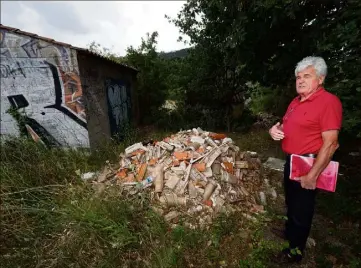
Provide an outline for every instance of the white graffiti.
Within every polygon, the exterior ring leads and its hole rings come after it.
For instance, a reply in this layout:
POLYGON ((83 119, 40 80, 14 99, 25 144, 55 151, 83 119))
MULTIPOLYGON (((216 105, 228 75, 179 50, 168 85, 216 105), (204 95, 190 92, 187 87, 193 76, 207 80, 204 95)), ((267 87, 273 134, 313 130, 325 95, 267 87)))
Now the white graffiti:
POLYGON ((117 128, 128 121, 127 95, 126 88, 126 87, 122 85, 114 84, 113 85, 109 85, 107 90, 110 106, 111 112, 115 121, 117 128))
POLYGON ((1 135, 19 136, 19 131, 16 122, 12 116, 7 112, 11 105, 7 96, 18 95, 23 95, 28 102, 28 106, 23 108, 23 112, 29 117, 37 121, 51 135, 63 146, 82 147, 89 147, 88 135, 88 131, 63 113, 55 108, 44 108, 55 104, 56 100, 56 95, 53 76, 49 66, 46 62, 46 59, 38 58, 28 58, 16 60, 6 57, 1 57, 2 68, 1 79, 1 135))
POLYGON ((0 68, 1 86, 1 135, 8 136, 20 136, 16 120, 7 112, 11 108, 15 108, 29 119, 33 124, 55 140, 56 145, 75 147, 89 147, 89 140, 86 122, 84 105, 82 101, 82 89, 79 74, 76 51, 72 49, 27 36, 15 34, 7 31, 1 31, 1 64, 0 68))

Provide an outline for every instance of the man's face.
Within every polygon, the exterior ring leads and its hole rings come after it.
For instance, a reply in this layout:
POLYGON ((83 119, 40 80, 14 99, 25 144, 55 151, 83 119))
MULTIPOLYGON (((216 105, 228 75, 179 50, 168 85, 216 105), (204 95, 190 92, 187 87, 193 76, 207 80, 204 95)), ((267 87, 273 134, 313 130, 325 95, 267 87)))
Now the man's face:
POLYGON ((318 88, 319 85, 323 83, 324 77, 322 76, 317 76, 316 69, 315 71, 314 67, 310 66, 311 67, 308 67, 302 71, 298 72, 296 78, 296 87, 297 93, 303 95, 307 95, 311 93, 318 88))

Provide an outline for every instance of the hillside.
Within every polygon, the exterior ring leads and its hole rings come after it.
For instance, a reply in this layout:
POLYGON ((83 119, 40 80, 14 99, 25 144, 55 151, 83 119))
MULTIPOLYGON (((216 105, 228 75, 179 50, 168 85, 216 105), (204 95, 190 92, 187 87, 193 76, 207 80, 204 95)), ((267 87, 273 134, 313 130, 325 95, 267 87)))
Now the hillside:
POLYGON ((160 52, 160 57, 165 58, 163 59, 180 58, 186 57, 189 53, 189 48, 187 48, 183 49, 174 51, 166 52, 160 52))

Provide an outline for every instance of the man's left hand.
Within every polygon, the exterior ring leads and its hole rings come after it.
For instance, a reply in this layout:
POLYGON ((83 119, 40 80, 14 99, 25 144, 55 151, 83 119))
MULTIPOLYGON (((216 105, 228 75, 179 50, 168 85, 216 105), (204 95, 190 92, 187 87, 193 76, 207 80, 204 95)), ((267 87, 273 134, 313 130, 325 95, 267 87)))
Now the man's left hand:
POLYGON ((307 175, 303 176, 299 178, 301 183, 301 187, 305 189, 313 190, 317 188, 316 187, 317 178, 314 178, 307 175))

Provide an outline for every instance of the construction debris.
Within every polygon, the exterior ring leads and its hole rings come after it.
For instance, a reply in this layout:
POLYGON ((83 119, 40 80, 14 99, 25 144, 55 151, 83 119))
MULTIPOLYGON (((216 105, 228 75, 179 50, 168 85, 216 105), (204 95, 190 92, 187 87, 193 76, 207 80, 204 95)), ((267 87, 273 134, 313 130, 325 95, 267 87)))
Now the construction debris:
POLYGON ((309 248, 311 248, 316 246, 316 242, 315 239, 314 239, 310 237, 309 236, 306 243, 306 247, 309 248))
POLYGON ((88 173, 81 174, 81 179, 85 181, 88 180, 92 180, 96 175, 96 173, 94 172, 86 172, 88 173))
POLYGON ((280 159, 271 157, 270 156, 264 164, 264 166, 273 170, 279 171, 283 172, 285 163, 285 160, 280 159))
POLYGON ((181 131, 176 134, 159 141, 140 142, 126 148, 124 153, 120 154, 119 165, 115 168, 108 164, 93 182, 95 184, 116 184, 133 194, 149 192, 151 197, 152 207, 156 213, 164 216, 166 220, 172 223, 178 222, 179 218, 188 218, 187 223, 191 228, 208 226, 214 216, 220 212, 231 212, 238 211, 248 219, 255 220, 254 214, 263 212, 263 205, 266 205, 266 193, 273 199, 278 196, 273 189, 269 190, 269 184, 261 179, 260 173, 262 165, 257 153, 248 151, 242 152, 234 143, 232 139, 223 134, 208 132, 197 127, 191 130, 181 131))

